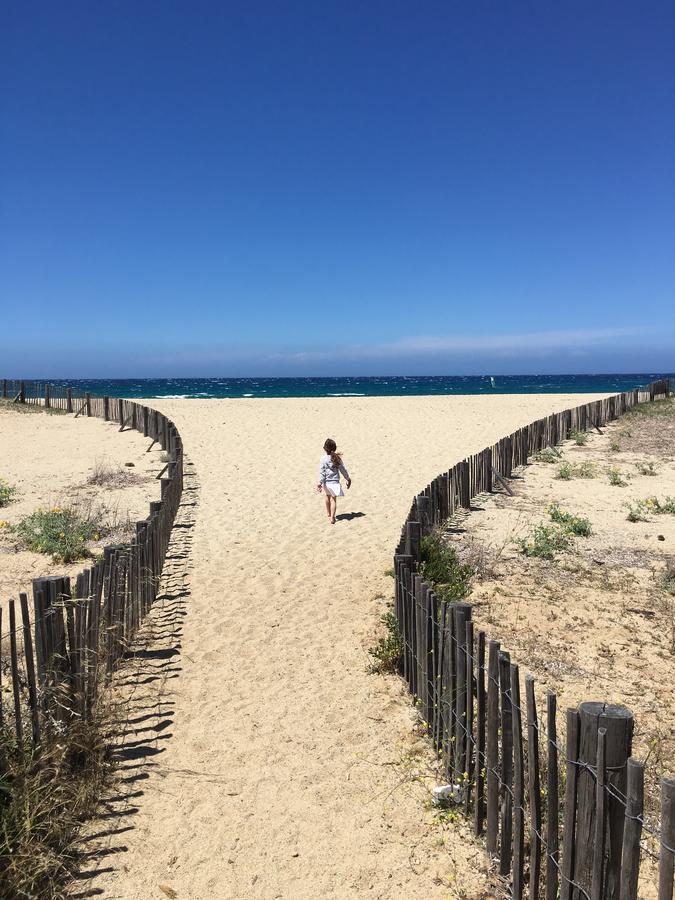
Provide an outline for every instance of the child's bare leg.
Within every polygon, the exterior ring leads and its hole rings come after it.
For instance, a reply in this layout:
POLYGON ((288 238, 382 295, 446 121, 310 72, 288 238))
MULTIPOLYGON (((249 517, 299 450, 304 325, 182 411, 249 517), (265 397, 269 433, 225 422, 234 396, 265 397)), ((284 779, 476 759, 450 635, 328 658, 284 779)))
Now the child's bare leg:
POLYGON ((327 515, 330 520, 331 518, 331 500, 333 499, 327 491, 325 493, 325 502, 327 515))
POLYGON ((331 511, 330 512, 331 523, 333 524, 335 523, 336 511, 337 502, 335 497, 331 497, 330 500, 331 511))

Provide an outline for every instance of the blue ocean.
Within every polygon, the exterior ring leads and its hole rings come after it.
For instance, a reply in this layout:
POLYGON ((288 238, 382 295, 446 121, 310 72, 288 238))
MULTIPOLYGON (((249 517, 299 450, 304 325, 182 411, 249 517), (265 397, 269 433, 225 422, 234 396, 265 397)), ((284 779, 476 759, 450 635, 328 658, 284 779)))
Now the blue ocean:
POLYGON ((626 391, 661 377, 668 377, 668 373, 643 373, 639 374, 486 376, 423 376, 236 378, 127 379, 53 380, 52 384, 61 384, 100 395, 130 398, 216 398, 221 399, 250 398, 407 396, 481 394, 576 393, 596 392, 601 393, 626 391))

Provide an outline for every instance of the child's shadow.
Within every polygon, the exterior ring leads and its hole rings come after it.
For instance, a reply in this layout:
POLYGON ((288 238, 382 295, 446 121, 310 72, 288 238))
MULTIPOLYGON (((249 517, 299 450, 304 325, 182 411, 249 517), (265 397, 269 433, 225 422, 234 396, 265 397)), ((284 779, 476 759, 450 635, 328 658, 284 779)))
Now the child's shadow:
POLYGON ((356 518, 364 517, 366 514, 362 512, 353 512, 347 513, 340 514, 336 516, 336 521, 350 521, 356 518))

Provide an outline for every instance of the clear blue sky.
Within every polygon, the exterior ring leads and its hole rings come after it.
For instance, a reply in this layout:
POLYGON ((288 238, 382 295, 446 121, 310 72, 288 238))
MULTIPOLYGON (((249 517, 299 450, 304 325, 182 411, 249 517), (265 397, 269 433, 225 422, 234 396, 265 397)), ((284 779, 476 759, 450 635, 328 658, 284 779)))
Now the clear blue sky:
POLYGON ((675 4, 670 0, 647 2, 374 2, 29 2, 5 4, 0 39, 0 374, 11 376, 120 376, 632 371, 675 370, 675 4))

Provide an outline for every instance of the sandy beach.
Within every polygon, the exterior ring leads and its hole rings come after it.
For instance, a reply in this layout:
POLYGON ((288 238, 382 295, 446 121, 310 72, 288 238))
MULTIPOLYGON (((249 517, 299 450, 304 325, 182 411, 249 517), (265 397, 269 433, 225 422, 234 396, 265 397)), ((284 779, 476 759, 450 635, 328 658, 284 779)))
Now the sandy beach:
MULTIPOLYGON (((87 831, 101 835, 108 852, 95 860, 86 883, 110 897, 248 898, 483 897, 488 880, 481 848, 472 844, 464 826, 443 827, 427 805, 434 772, 425 738, 418 733, 409 701, 398 678, 369 674, 369 652, 393 589, 385 572, 413 494, 443 469, 541 415, 583 402, 581 395, 450 396, 446 397, 150 401, 177 422, 188 456, 183 532, 190 539, 168 567, 182 587, 155 610, 156 622, 172 621, 165 655, 171 657, 171 675, 121 679, 120 690, 143 700, 123 758, 123 779, 103 818, 87 831), (321 446, 326 436, 335 436, 354 484, 338 507, 338 524, 330 526, 315 488, 321 446)), ((83 447, 107 433, 103 423, 75 421, 63 419, 83 447)), ((22 453, 18 435, 9 451, 22 453)))

